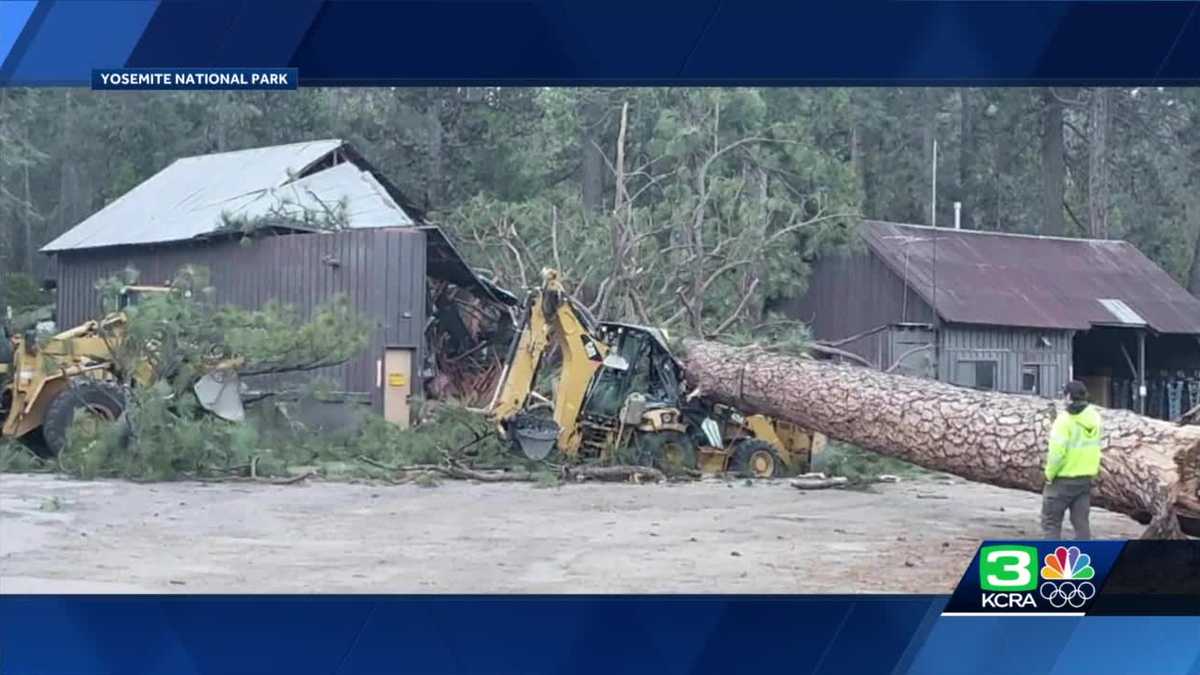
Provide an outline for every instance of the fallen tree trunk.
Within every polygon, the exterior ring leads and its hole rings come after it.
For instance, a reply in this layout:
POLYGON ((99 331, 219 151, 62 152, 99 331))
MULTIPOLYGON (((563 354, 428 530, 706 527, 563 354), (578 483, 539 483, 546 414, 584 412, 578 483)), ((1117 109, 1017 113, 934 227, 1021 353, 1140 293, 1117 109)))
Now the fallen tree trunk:
MULTIPOLYGON (((699 387, 704 396, 753 412, 785 419, 836 439, 931 469, 998 486, 1040 492, 1044 483, 1043 466, 1049 429, 1056 412, 1054 402, 1041 398, 972 390, 930 380, 887 374, 871 369, 772 354, 756 348, 738 348, 705 341, 689 341, 682 360, 691 386, 699 387)), ((1200 521, 1200 427, 1179 426, 1118 410, 1104 410, 1106 440, 1101 472, 1093 491, 1093 502, 1149 525, 1144 537, 1179 537, 1181 521, 1190 533, 1200 521)))

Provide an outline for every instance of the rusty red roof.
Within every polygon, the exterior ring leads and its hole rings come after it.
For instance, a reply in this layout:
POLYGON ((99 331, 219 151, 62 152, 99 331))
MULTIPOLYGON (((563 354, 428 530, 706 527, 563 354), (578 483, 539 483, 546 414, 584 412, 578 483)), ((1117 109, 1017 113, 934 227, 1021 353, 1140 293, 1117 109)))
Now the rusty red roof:
POLYGON ((1146 325, 1160 333, 1200 334, 1200 300, 1189 293, 1128 241, 1074 239, 939 228, 865 220, 861 231, 870 249, 887 264, 947 322, 1079 330, 1099 325, 1146 325))

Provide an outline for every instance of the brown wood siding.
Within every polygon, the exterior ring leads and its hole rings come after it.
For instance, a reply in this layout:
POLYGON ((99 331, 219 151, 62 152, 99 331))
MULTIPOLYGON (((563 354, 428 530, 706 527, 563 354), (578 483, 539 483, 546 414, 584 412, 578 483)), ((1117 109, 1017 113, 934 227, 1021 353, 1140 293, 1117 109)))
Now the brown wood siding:
POLYGON ((138 283, 153 284, 169 282, 185 264, 208 267, 217 302, 257 309, 272 300, 295 307, 306 315, 339 293, 346 295, 357 309, 376 324, 368 347, 356 358, 343 365, 313 373, 332 380, 346 392, 369 397, 377 408, 383 404, 376 378, 377 364, 386 346, 416 349, 419 365, 426 303, 425 233, 419 230, 394 228, 263 237, 244 245, 234 238, 181 244, 97 249, 58 254, 58 324, 66 328, 101 315, 97 282, 131 267, 139 271, 138 283), (337 259, 336 267, 323 261, 337 259))
MULTIPOLYGON (((908 288, 900 277, 870 252, 863 251, 846 254, 824 256, 813 264, 806 292, 799 297, 786 300, 775 307, 789 317, 808 323, 814 338, 826 341, 838 340, 885 325, 900 323, 933 323, 933 312, 917 293, 908 288)), ((882 331, 843 346, 847 349, 882 367, 889 367, 891 357, 888 331, 882 331)))

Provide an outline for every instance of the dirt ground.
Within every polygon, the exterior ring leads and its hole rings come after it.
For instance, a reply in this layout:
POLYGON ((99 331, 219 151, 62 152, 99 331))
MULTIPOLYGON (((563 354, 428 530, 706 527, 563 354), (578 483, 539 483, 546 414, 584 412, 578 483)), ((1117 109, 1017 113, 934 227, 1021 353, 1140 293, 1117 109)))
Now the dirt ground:
MULTIPOLYGON (((44 475, 0 475, 0 593, 476 593, 733 593, 948 592, 954 587, 981 538, 1037 538, 1038 495, 931 477, 873 486, 865 491, 839 490, 800 491, 783 482, 710 481, 666 485, 588 484, 546 488, 525 484, 445 483, 436 487, 363 485, 316 482, 294 485, 165 483, 146 485, 115 481, 77 482, 44 475)), ((1096 509, 1092 529, 1102 538, 1135 537, 1142 528, 1124 516, 1096 509)))

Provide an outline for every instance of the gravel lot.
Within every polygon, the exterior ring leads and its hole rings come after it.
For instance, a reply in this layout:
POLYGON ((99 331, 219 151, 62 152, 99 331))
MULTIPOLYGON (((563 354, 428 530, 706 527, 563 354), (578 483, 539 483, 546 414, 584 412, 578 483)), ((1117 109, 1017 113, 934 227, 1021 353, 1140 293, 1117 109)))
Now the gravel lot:
MULTIPOLYGON (((313 482, 298 485, 80 482, 43 475, 0 474, 0 593, 522 593, 733 593, 948 592, 955 586, 980 539, 1036 537, 1040 496, 954 480, 924 478, 854 490, 799 491, 782 482, 709 481, 667 485, 589 484, 542 488, 527 484, 477 484, 451 481, 433 488, 313 482)), ((1099 538, 1136 537, 1142 527, 1122 515, 1095 510, 1092 528, 1099 538)))

